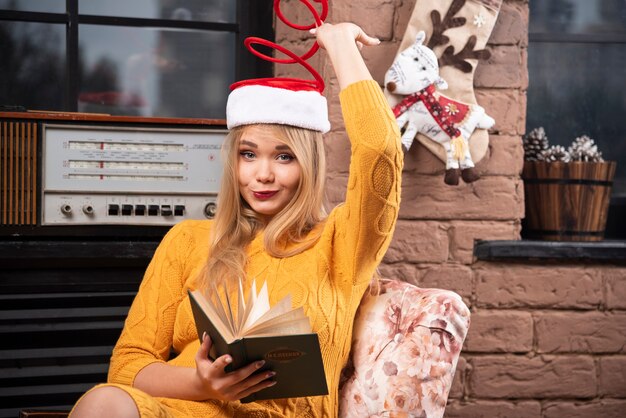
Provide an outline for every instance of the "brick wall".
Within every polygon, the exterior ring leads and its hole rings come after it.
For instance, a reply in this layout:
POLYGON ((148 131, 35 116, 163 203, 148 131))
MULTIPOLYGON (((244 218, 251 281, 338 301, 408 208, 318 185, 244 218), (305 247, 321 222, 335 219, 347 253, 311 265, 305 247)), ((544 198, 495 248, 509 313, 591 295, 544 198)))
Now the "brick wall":
MULTIPOLYGON (((525 128, 527 73, 528 0, 505 0, 488 45, 493 57, 477 66, 474 82, 477 100, 496 121, 487 155, 477 166, 483 177, 475 184, 450 187, 442 184, 444 165, 421 145, 415 144, 406 156, 400 218, 393 241, 380 270, 383 276, 399 278, 424 287, 436 287, 454 290, 462 296, 472 311, 472 324, 457 371, 446 413, 446 417, 522 417, 535 418, 622 417, 626 408, 626 268, 617 266, 526 262, 502 264, 476 261, 473 256, 474 241, 478 239, 519 239, 524 208, 523 183, 520 178, 523 162, 521 140, 525 128)), ((380 84, 397 51, 414 5, 415 0, 330 0, 329 22, 353 21, 384 41, 379 47, 364 49, 363 54, 374 77, 380 84)), ((336 82, 322 52, 310 61, 326 79, 333 131, 326 136, 329 165, 329 200, 335 204, 344 198, 349 160, 349 147, 339 110, 336 82)), ((303 53, 311 43, 310 37, 292 30, 277 22, 277 42, 303 53)), ((309 20, 297 0, 286 0, 282 8, 289 17, 302 23, 309 20)), ((286 66, 276 67, 276 74, 307 77, 306 72, 286 66)))

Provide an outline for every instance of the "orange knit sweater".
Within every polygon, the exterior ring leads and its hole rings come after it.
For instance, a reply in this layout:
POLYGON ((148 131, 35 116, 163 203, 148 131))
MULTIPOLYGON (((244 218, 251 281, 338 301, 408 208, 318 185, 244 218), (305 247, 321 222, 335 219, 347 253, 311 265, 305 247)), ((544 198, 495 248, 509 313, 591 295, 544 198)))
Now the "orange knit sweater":
POLYGON ((350 85, 340 93, 341 106, 352 149, 349 181, 345 203, 335 208, 322 226, 321 238, 312 248, 289 258, 273 258, 264 251, 261 233, 248 246, 247 276, 256 278, 257 284, 267 281, 272 305, 287 294, 292 294, 293 306, 303 306, 320 341, 329 391, 327 396, 254 402, 246 404, 211 401, 199 402, 151 397, 131 387, 135 377, 142 368, 154 362, 169 362, 177 366, 195 367, 194 359, 199 343, 188 299, 187 292, 206 260, 211 221, 185 221, 173 227, 164 238, 150 264, 128 315, 123 332, 114 350, 109 373, 109 382, 129 392, 135 400, 142 416, 200 417, 204 418, 232 416, 259 417, 336 417, 338 405, 338 388, 340 373, 348 358, 351 342, 353 319, 361 298, 390 242, 399 209, 401 171, 403 159, 396 122, 378 85, 373 81, 363 81, 350 85), (171 347, 179 354, 170 360, 171 347))

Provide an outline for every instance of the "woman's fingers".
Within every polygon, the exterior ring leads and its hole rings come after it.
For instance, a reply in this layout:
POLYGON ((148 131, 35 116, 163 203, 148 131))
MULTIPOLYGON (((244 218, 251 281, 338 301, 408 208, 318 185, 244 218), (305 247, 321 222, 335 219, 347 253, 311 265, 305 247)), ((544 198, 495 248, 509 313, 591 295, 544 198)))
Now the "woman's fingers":
POLYGON ((364 46, 374 46, 380 44, 380 39, 368 35, 358 26, 352 23, 341 23, 334 25, 325 22, 322 26, 311 29, 309 32, 317 37, 317 41, 324 49, 326 40, 331 37, 333 32, 348 31, 355 40, 356 43, 360 50, 364 46))
POLYGON ((379 45, 381 41, 378 38, 372 37, 366 34, 363 30, 359 28, 359 32, 356 38, 357 46, 360 42, 363 45, 372 46, 379 45))
POLYGON ((208 359, 209 352, 211 347, 212 343, 209 336, 205 333, 203 333, 202 341, 200 347, 196 355, 197 359, 197 360, 204 359, 208 359))
POLYGON ((255 375, 246 380, 244 385, 238 388, 239 390, 236 396, 237 399, 241 399, 254 393, 266 388, 273 386, 277 383, 276 380, 271 379, 276 375, 272 372, 264 372, 257 375, 255 375))
POLYGON ((270 371, 258 372, 265 365, 265 361, 257 361, 240 368, 231 372, 226 372, 225 368, 232 363, 232 357, 229 355, 223 355, 212 361, 208 357, 212 344, 210 337, 205 332, 200 347, 196 354, 196 361, 199 374, 202 378, 203 384, 207 389, 208 398, 227 400, 238 400, 260 390, 274 385, 275 381, 271 380, 275 373, 270 371))
POLYGON ((198 367, 207 370, 208 364, 214 369, 219 369, 222 375, 226 373, 224 369, 228 365, 232 362, 232 357, 229 355, 225 355, 221 356, 214 361, 210 360, 209 357, 210 350, 212 346, 212 342, 209 336, 204 332, 202 342, 199 349, 196 354, 196 362, 198 367))

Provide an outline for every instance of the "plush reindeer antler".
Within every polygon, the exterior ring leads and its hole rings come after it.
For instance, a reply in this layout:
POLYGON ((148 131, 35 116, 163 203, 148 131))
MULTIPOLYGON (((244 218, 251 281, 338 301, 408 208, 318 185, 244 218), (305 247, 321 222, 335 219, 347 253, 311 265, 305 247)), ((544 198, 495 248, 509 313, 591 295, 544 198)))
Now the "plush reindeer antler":
POLYGON ((431 11, 431 18, 433 25, 433 33, 427 45, 428 48, 432 49, 436 46, 448 44, 450 39, 443 34, 446 30, 462 26, 466 23, 466 18, 460 17, 455 18, 454 15, 459 12, 466 2, 466 0, 454 0, 444 18, 442 22, 440 13, 436 10, 431 11))
MULTIPOLYGON (((437 10, 431 11, 431 19, 433 23, 433 33, 427 45, 431 49, 437 46, 449 44, 450 38, 443 34, 446 30, 462 26, 466 24, 466 18, 462 17, 453 17, 466 5, 466 0, 454 0, 450 6, 443 20, 437 10)), ((459 53, 455 54, 454 47, 451 45, 445 49, 439 61, 440 68, 447 65, 452 66, 465 73, 470 73, 472 70, 472 66, 466 59, 489 59, 490 53, 487 49, 477 50, 473 50, 477 42, 477 37, 473 35, 468 38, 467 43, 459 53)))
POLYGON ((478 50, 474 50, 477 40, 477 36, 473 35, 469 37, 465 46, 458 54, 454 54, 454 47, 450 45, 444 51, 440 59, 440 66, 450 65, 458 69, 463 72, 468 73, 472 72, 472 65, 465 59, 487 59, 490 57, 490 53, 487 49, 478 50))

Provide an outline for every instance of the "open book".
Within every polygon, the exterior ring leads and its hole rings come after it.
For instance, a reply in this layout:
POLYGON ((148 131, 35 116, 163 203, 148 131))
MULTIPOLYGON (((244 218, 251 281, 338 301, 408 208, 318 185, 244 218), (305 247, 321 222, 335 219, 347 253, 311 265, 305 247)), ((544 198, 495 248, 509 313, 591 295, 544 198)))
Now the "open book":
POLYGON ((265 360, 265 364, 257 373, 269 370, 276 371, 276 384, 251 395, 240 401, 247 402, 258 400, 293 397, 324 395, 328 394, 322 358, 317 334, 312 332, 309 319, 304 313, 303 307, 292 309, 290 294, 270 308, 267 283, 262 284, 261 291, 257 293, 255 280, 253 281, 248 297, 244 299, 243 283, 239 282, 236 305, 231 300, 227 291, 223 291, 223 300, 216 286, 212 290, 209 300, 198 290, 188 292, 199 338, 206 332, 212 340, 211 356, 215 358, 229 353, 234 361, 225 370, 232 371, 258 360, 265 360))

